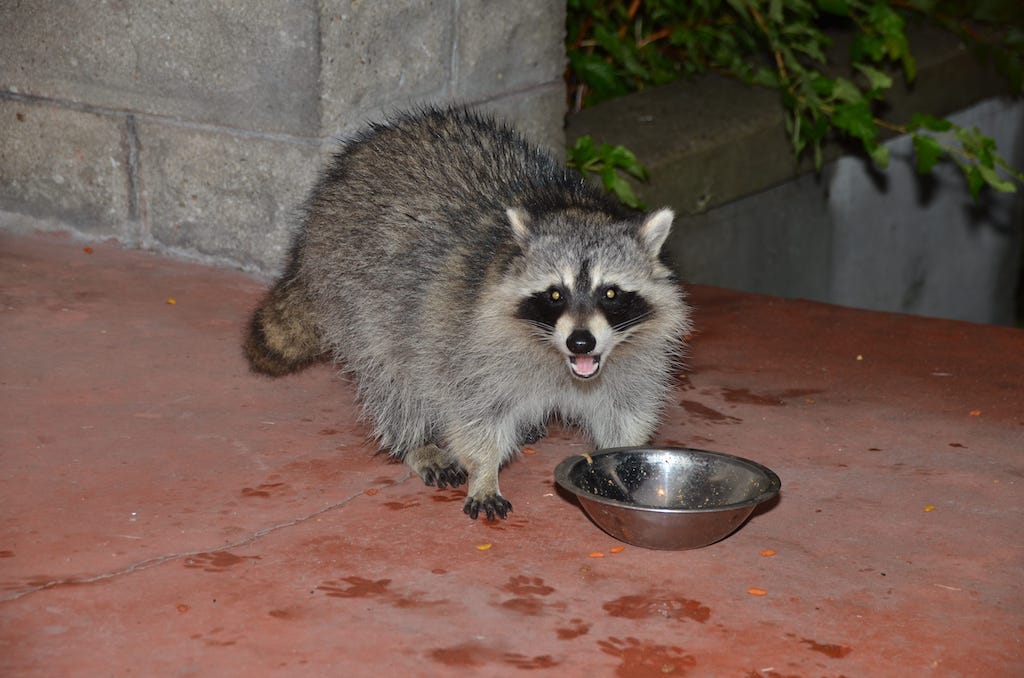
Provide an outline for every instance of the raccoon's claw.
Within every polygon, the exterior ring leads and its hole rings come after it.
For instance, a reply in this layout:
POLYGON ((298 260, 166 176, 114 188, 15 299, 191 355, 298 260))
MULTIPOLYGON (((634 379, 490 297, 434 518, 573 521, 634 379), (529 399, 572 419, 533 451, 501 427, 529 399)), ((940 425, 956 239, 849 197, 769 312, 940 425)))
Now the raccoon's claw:
POLYGON ((442 468, 432 467, 422 470, 421 477, 427 486, 435 486, 441 489, 448 487, 457 487, 465 483, 468 478, 467 472, 459 464, 442 468))
POLYGON ((463 512, 468 515, 471 519, 476 520, 481 510, 485 513, 487 520, 493 521, 496 515, 503 519, 507 518, 508 513, 512 511, 512 507, 510 502, 500 495, 493 495, 485 498, 481 501, 472 497, 468 497, 464 505, 463 512))

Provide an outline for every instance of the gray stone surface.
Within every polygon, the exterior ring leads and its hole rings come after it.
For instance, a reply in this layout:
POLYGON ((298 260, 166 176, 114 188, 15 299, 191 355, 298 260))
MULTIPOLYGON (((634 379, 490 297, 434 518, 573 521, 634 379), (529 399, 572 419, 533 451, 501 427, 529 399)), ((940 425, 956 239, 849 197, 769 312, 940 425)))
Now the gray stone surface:
POLYGON ((315 4, 312 0, 282 3, 271 0, 253 0, 243 3, 194 4, 129 0, 117 3, 53 0, 38 1, 0 4, 0 84, 5 90, 115 109, 125 109, 233 127, 314 136, 318 133, 318 65, 315 4))
POLYGON ((478 101, 542 84, 560 81, 566 58, 564 53, 565 13, 564 3, 557 3, 550 0, 478 0, 460 3, 457 19, 454 66, 454 96, 459 100, 478 101))
POLYGON ((322 136, 349 134, 368 119, 397 108, 406 108, 416 103, 442 100, 447 92, 451 77, 455 4, 447 0, 382 0, 354 3, 349 0, 331 0, 323 3, 321 19, 322 136))
POLYGON ((119 0, 115 2, 36 0, 32 2, 0 2, 0 112, 4 123, 0 157, 0 210, 4 228, 68 228, 89 237, 112 236, 137 245, 268 272, 280 263, 294 211, 307 192, 333 137, 349 133, 393 110, 459 99, 511 117, 529 137, 557 149, 565 145, 560 90, 564 4, 537 0, 513 3, 440 0, 177 2, 170 0, 119 0))
MULTIPOLYGON (((1024 239, 1024 201, 1017 195, 987 191, 978 203, 973 202, 959 169, 947 161, 924 179, 915 172, 910 138, 901 137, 888 142, 893 162, 883 176, 866 171, 863 163, 850 157, 838 159, 828 185, 833 241, 830 300, 844 305, 980 322, 1014 324, 1015 291, 1020 280, 1021 246, 1024 239)), ((987 100, 949 118, 964 127, 977 127, 996 140, 997 148, 1017 167, 1024 166, 1024 102, 987 100)))
POLYGON ((833 245, 828 199, 819 179, 813 175, 805 175, 742 200, 734 201, 701 214, 679 217, 665 246, 665 252, 682 280, 776 295, 827 301, 829 296, 833 245))
POLYGON ((39 219, 73 222, 84 232, 97 235, 130 236, 131 198, 126 168, 128 153, 124 116, 104 115, 26 101, 0 99, 0 128, 2 135, 0 146, 0 210, 20 211, 39 219))
POLYGON ((272 139, 235 136, 185 127, 144 122, 139 125, 141 151, 139 160, 149 237, 153 246, 233 261, 246 269, 275 270, 283 260, 297 212, 319 169, 319 149, 315 146, 294 144, 272 139))
POLYGON ((564 85, 559 81, 553 83, 513 94, 506 97, 493 99, 481 104, 477 108, 508 121, 520 131, 526 139, 545 148, 561 159, 565 157, 565 134, 561 124, 553 124, 552 121, 560 121, 566 106, 564 85))

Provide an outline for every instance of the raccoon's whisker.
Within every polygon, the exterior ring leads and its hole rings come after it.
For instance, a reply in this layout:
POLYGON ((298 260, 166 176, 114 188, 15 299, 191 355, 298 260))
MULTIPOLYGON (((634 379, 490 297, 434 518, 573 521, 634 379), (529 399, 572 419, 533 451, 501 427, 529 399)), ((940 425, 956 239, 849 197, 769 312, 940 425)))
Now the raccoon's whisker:
POLYGON ((623 331, 631 328, 639 324, 652 316, 653 312, 649 312, 639 315, 617 324, 611 328, 615 331, 623 331))

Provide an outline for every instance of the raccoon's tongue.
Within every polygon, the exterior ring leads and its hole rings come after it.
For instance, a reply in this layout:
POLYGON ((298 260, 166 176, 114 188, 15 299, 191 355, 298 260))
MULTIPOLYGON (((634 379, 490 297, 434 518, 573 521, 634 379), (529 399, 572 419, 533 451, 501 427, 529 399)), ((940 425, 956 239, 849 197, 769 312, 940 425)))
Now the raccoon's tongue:
POLYGON ((600 361, 598 356, 590 355, 578 355, 569 358, 570 368, 575 375, 582 378, 589 378, 593 376, 598 372, 600 365, 600 361))

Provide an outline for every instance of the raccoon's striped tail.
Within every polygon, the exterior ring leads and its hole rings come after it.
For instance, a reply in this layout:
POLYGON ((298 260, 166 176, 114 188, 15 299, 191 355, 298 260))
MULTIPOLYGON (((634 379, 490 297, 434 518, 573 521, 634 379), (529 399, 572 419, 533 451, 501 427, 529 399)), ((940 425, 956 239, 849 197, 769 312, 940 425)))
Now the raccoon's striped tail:
POLYGON ((279 376, 298 371, 323 358, 325 353, 320 334, 312 314, 311 303, 302 285, 293 280, 281 280, 272 288, 253 314, 244 347, 247 358, 253 371, 273 376, 279 376))

